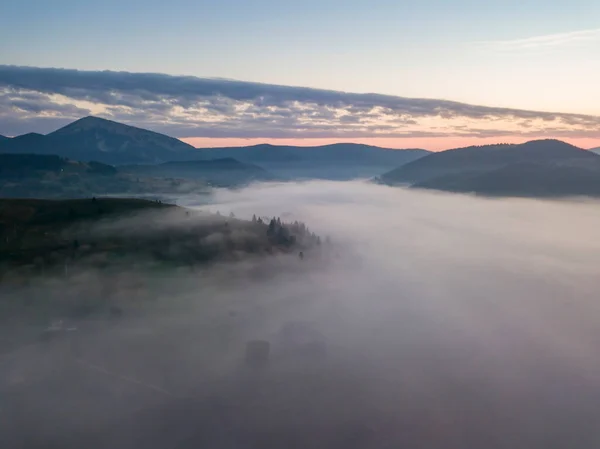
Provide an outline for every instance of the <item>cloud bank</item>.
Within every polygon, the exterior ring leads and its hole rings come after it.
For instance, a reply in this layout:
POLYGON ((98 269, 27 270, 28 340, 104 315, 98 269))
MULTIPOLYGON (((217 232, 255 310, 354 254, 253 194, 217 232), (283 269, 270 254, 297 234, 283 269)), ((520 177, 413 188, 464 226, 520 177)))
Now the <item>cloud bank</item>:
POLYGON ((558 113, 480 106, 444 100, 408 98, 370 93, 361 94, 328 90, 186 76, 176 76, 154 73, 138 73, 10 66, 0 66, 0 133, 14 135, 29 131, 48 132, 83 115, 92 114, 148 128, 179 137, 294 138, 449 137, 488 137, 520 134, 526 136, 600 137, 600 117, 578 114, 558 113))
MULTIPOLYGON (((37 383, 6 386, 6 376, 0 377, 4 402, 0 427, 8 435, 21 425, 24 436, 38 439, 38 445, 6 444, 2 447, 177 448, 217 447, 274 448, 467 448, 530 449, 598 447, 597 415, 600 401, 598 301, 600 250, 597 229, 600 213, 597 202, 561 202, 514 199, 491 200, 358 183, 309 182, 252 186, 238 191, 218 191, 209 207, 201 197, 179 198, 186 205, 249 217, 254 214, 306 221, 319 235, 331 234, 337 257, 321 260, 309 254, 302 262, 296 256, 286 262, 267 259, 256 265, 269 273, 244 278, 232 265, 205 271, 149 274, 154 302, 142 296, 138 302, 124 291, 125 304, 138 304, 118 322, 88 333, 80 345, 88 365, 71 367, 57 354, 50 358, 48 346, 15 355, 13 363, 0 364, 2 372, 26 371, 38 377, 45 363, 55 370, 37 383), (289 320, 312 322, 327 343, 326 357, 310 357, 280 345, 279 331, 289 320), (272 363, 261 372, 243 370, 244 343, 257 337, 273 343, 272 363)), ((72 285, 54 284, 37 292, 41 303, 53 294, 68 300, 72 285)), ((103 280, 115 285, 129 277, 125 271, 103 280)))

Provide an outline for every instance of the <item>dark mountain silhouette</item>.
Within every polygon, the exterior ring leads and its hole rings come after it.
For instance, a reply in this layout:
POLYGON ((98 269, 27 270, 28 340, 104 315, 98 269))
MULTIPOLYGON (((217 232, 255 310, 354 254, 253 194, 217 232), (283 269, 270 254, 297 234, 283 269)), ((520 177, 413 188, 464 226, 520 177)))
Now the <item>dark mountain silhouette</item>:
POLYGON ((265 144, 243 147, 208 148, 198 149, 201 158, 205 160, 226 157, 232 158, 248 163, 258 164, 277 175, 290 178, 350 179, 360 177, 372 177, 392 167, 401 165, 429 154, 427 150, 417 149, 396 150, 360 144, 346 143, 310 147, 284 146, 265 144))
POLYGON ((498 169, 483 173, 473 174, 455 174, 432 179, 414 185, 412 187, 496 196, 560 197, 565 196, 600 196, 600 165, 588 167, 590 168, 539 162, 539 163, 526 162, 524 163, 510 164, 498 169))
POLYGON ((346 179, 358 177, 371 177, 430 153, 422 149, 395 150, 365 145, 344 143, 324 146, 310 147, 278 146, 265 144, 245 147, 234 147, 197 149, 179 140, 158 133, 96 117, 85 117, 47 135, 31 133, 13 138, 0 140, 0 153, 21 153, 54 154, 71 159, 85 161, 94 160, 113 165, 146 164, 159 164, 164 162, 232 158, 245 163, 258 164, 280 176, 296 178, 300 177, 307 178, 346 179))
POLYGON ((230 186, 244 184, 254 181, 268 181, 278 179, 261 167, 251 164, 243 163, 232 158, 217 159, 202 161, 176 161, 168 162, 156 165, 131 165, 119 167, 119 171, 139 175, 190 179, 199 179, 214 185, 230 186))
POLYGON ((469 176, 480 174, 499 169, 509 164, 532 163, 540 163, 576 167, 586 167, 600 163, 600 157, 589 151, 584 150, 564 142, 556 140, 537 140, 515 145, 508 144, 477 146, 448 150, 431 154, 386 173, 380 177, 381 181, 387 184, 409 184, 424 183, 431 180, 452 175, 469 176))
POLYGON ((298 147, 278 146, 267 144, 257 144, 259 145, 235 147, 198 148, 198 159, 207 160, 225 158, 232 158, 244 162, 256 163, 273 162, 294 162, 302 160, 302 156, 297 154, 298 147))
POLYGON ((291 146, 283 146, 264 144, 242 147, 208 148, 198 148, 204 159, 213 159, 217 157, 230 157, 245 162, 263 163, 268 162, 313 161, 342 163, 347 162, 367 162, 383 164, 404 163, 410 159, 415 159, 430 153, 426 150, 418 149, 397 150, 361 144, 347 143, 339 143, 328 145, 307 147, 291 146))
POLYGON ((9 137, 3 136, 4 135, 0 135, 0 141, 9 140, 9 137))
POLYGON ((34 148, 39 146, 43 146, 45 137, 43 134, 35 133, 31 132, 33 133, 29 133, 17 136, 11 139, 7 139, 1 142, 5 145, 4 148, 8 148, 11 146, 17 146, 25 148, 30 147, 34 148))
POLYGON ((600 156, 590 152, 557 140, 536 140, 517 145, 496 145, 455 149, 433 154, 385 174, 379 180, 390 185, 404 184, 417 188, 500 196, 554 197, 583 195, 600 196, 600 156))
POLYGON ((193 158, 195 150, 193 147, 177 139, 157 133, 108 120, 90 116, 78 120, 49 134, 45 135, 30 133, 0 142, 0 152, 7 153, 21 153, 54 154, 72 159, 84 161, 94 160, 110 164, 139 163, 156 163, 171 160, 183 160, 193 158))

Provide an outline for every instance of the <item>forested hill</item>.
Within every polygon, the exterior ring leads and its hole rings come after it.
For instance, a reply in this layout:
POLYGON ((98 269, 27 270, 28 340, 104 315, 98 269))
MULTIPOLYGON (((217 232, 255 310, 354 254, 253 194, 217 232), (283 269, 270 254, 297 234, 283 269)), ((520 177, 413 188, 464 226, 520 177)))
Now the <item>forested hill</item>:
POLYGON ((236 260, 245 255, 254 255, 304 251, 320 243, 320 239, 300 223, 284 223, 274 217, 268 222, 262 219, 244 220, 200 212, 158 202, 138 199, 91 198, 76 200, 28 200, 0 199, 0 273, 4 281, 26 279, 36 275, 61 275, 67 266, 71 273, 81 270, 104 269, 113 266, 151 265, 156 266, 195 266, 218 260, 236 260))

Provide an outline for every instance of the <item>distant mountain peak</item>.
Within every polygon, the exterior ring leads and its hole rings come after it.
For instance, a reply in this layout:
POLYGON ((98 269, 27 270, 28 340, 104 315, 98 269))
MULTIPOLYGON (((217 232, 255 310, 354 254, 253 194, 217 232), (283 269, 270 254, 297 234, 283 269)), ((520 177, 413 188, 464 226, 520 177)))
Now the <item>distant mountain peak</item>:
POLYGON ((23 134, 16 136, 16 138, 31 138, 42 137, 45 135, 38 133, 34 132, 31 132, 23 134))
POLYGON ((581 149, 564 141, 556 139, 537 139, 535 140, 528 141, 520 145, 521 147, 526 149, 529 148, 535 148, 539 147, 550 148, 567 148, 574 149, 572 148, 581 149))
POLYGON ((72 122, 73 124, 77 123, 94 122, 112 122, 111 120, 103 118, 96 116, 90 115, 81 118, 72 122))
POLYGON ((7 140, 7 143, 10 143, 11 141, 23 143, 25 142, 30 143, 36 143, 36 144, 43 140, 45 137, 43 134, 32 132, 24 134, 23 134, 7 140))
POLYGON ((14 138, 2 142, 2 152, 46 154, 55 154, 75 160, 90 161, 94 160, 110 164, 145 163, 158 163, 170 160, 188 160, 196 157, 196 149, 178 139, 155 132, 131 126, 95 116, 88 116, 77 120, 45 136, 32 133, 14 138))
POLYGON ((153 131, 149 131, 100 117, 92 116, 86 116, 75 121, 49 134, 50 135, 63 135, 84 130, 97 129, 101 129, 111 131, 137 130, 150 133, 153 131))
POLYGON ((115 121, 100 117, 91 115, 89 116, 83 117, 71 123, 74 124, 101 124, 99 125, 106 124, 117 124, 124 125, 121 123, 115 122, 115 121))
POLYGON ((245 147, 248 148, 274 148, 277 146, 269 143, 260 143, 258 144, 252 145, 245 147))

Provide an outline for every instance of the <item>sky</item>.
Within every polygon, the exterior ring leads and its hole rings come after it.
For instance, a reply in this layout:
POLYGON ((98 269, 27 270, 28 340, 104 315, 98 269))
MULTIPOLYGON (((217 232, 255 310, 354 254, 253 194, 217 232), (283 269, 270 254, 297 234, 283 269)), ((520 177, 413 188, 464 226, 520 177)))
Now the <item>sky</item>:
POLYGON ((67 0, 44 1, 24 0, 0 5, 0 65, 0 134, 12 136, 28 131, 47 132, 90 113, 163 132, 203 147, 264 142, 303 144, 356 141, 397 148, 418 147, 433 149, 490 142, 515 142, 548 137, 560 138, 584 147, 600 146, 600 88, 596 82, 600 67, 600 2, 593 0, 459 0, 451 2, 444 0, 308 0, 304 1, 236 0, 92 2, 67 0), (69 69, 54 73, 50 68, 69 69))

